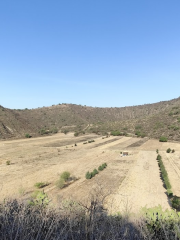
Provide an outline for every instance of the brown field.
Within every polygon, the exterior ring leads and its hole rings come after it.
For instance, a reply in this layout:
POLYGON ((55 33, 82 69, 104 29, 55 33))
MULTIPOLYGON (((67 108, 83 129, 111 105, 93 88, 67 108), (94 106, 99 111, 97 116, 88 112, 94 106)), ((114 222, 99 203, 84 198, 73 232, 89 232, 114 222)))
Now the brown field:
POLYGON ((108 195, 107 200, 107 206, 110 212, 118 212, 130 210, 136 213, 142 207, 146 206, 150 208, 159 204, 165 209, 170 207, 165 193, 166 191, 160 178, 159 170, 156 158, 156 149, 159 149, 168 172, 173 192, 180 197, 180 188, 179 184, 180 176, 180 143, 161 143, 156 140, 152 140, 127 137, 111 137, 103 139, 99 136, 92 134, 76 137, 71 133, 66 135, 59 133, 52 136, 39 138, 5 141, 0 141, 0 196, 1 200, 7 197, 13 198, 16 197, 26 199, 37 189, 33 186, 37 182, 49 182, 50 184, 43 189, 52 201, 53 204, 57 204, 60 199, 64 199, 85 200, 94 189, 101 188, 103 192, 108 195), (73 175, 79 179, 60 191, 55 184, 60 174, 64 171, 68 171, 73 175), (108 167, 90 180, 85 180, 85 172, 92 171, 104 162, 108 163, 108 167), (169 147, 176 150, 174 154, 167 154, 165 150, 169 147), (119 153, 124 150, 129 152, 129 156, 123 157, 119 153), (84 141, 95 139, 94 143, 83 144, 84 141), (11 165, 7 165, 6 161, 10 161, 11 165), (73 146, 76 142, 77 146, 73 146))

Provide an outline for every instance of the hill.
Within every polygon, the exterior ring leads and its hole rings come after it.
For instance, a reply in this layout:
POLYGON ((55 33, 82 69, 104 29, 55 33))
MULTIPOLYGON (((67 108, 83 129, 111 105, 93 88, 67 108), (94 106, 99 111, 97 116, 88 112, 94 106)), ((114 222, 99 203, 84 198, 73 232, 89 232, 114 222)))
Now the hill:
POLYGON ((64 104, 54 105, 50 107, 45 107, 34 109, 26 109, 22 110, 18 109, 8 109, 0 106, 0 137, 1 139, 25 137, 27 133, 33 137, 55 133, 58 131, 75 131, 79 133, 84 131, 89 132, 105 134, 111 131, 118 131, 124 135, 131 134, 129 135, 135 134, 140 137, 149 136, 147 137, 158 138, 163 134, 172 140, 180 140, 180 97, 169 101, 165 101, 152 104, 148 104, 136 106, 119 108, 101 108, 84 106, 72 104, 64 104))

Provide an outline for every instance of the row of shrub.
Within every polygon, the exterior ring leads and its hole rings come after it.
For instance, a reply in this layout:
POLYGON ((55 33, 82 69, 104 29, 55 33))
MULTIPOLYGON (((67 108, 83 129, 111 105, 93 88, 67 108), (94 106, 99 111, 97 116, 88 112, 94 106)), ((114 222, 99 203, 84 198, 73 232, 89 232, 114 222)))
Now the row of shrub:
POLYGON ((85 144, 95 142, 95 140, 89 140, 89 141, 82 143, 85 144))
POLYGON ((146 134, 141 132, 142 131, 136 131, 135 134, 138 138, 139 137, 143 138, 147 135, 146 134))
MULTIPOLYGON (((162 178, 164 183, 167 190, 167 194, 172 204, 172 207, 177 210, 180 211, 180 197, 174 196, 172 190, 171 191, 171 186, 168 176, 167 172, 163 163, 161 155, 158 154, 157 158, 159 167, 160 167, 161 173, 162 178)), ((169 149, 167 149, 168 151, 169 153, 169 149)))
POLYGON ((85 176, 87 180, 88 179, 91 179, 92 178, 99 173, 99 171, 100 171, 104 170, 107 166, 107 164, 105 163, 103 164, 102 165, 98 167, 98 170, 96 169, 95 169, 91 172, 88 171, 85 176))
POLYGON ((125 132, 115 131, 111 131, 111 135, 114 136, 127 136, 127 133, 125 132))
POLYGON ((165 185, 166 189, 169 190, 171 189, 171 185, 169 181, 168 174, 163 163, 161 155, 158 154, 157 158, 159 167, 160 167, 161 172, 161 176, 165 185))

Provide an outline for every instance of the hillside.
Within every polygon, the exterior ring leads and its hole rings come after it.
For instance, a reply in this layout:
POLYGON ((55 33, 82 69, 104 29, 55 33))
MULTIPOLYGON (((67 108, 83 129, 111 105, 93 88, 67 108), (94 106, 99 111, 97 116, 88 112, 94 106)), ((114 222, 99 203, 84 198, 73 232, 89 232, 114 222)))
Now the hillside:
POLYGON ((117 108, 96 108, 72 104, 64 104, 54 105, 50 107, 44 107, 35 109, 13 110, 0 106, 0 138, 3 139, 24 137, 27 132, 33 137, 57 132, 58 131, 75 131, 80 132, 84 131, 104 134, 110 131, 119 131, 123 134, 135 134, 142 137, 146 136, 150 137, 159 138, 162 134, 173 140, 180 140, 180 97, 169 101, 165 101, 157 103, 129 107, 117 108))

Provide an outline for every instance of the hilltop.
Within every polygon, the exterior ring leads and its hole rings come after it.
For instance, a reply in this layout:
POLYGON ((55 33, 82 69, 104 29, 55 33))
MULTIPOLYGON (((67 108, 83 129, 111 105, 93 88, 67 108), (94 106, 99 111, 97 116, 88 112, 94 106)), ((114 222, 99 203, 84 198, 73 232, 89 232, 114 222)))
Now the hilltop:
POLYGON ((100 134, 105 134, 112 131, 118 131, 123 135, 136 135, 143 138, 145 136, 153 138, 159 138, 162 134, 173 140, 180 140, 180 98, 179 98, 168 101, 164 101, 152 104, 148 104, 136 106, 117 108, 107 108, 91 107, 72 104, 60 104, 49 107, 45 107, 34 109, 10 109, 0 106, 0 139, 17 138, 23 138, 27 132, 30 136, 35 137, 42 135, 51 134, 61 131, 63 132, 74 131, 79 133, 90 132, 100 134))

